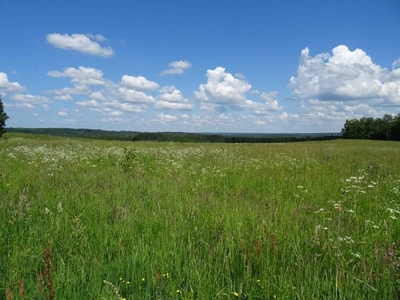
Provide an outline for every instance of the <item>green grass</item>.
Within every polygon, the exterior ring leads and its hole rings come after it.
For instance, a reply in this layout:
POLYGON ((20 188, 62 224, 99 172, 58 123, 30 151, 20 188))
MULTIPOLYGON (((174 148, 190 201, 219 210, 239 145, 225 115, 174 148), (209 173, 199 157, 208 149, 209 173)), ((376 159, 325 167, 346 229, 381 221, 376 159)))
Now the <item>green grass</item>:
POLYGON ((0 142, 0 299, 51 299, 50 290, 54 290, 55 299, 382 299, 400 298, 400 159, 400 143, 344 140, 285 144, 216 144, 134 143, 61 138, 6 133, 0 142))

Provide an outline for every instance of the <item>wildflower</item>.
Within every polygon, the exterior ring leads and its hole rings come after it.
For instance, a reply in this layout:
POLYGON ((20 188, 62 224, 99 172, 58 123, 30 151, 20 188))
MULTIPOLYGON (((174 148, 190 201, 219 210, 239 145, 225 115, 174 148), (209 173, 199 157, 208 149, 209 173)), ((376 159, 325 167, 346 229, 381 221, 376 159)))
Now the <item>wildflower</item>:
POLYGON ((62 203, 60 202, 58 202, 57 206, 57 210, 59 213, 63 211, 62 203))
POLYGON ((183 292, 181 290, 177 289, 176 292, 177 294, 181 294, 183 292))
POLYGON ((235 292, 232 292, 232 295, 235 297, 239 297, 239 293, 235 292))

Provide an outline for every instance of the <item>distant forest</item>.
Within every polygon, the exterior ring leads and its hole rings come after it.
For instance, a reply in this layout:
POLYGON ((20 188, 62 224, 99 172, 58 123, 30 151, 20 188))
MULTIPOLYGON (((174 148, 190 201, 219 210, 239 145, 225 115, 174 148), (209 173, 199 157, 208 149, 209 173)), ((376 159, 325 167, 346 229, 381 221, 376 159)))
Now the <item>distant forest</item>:
POLYGON ((359 119, 346 120, 344 127, 341 131, 343 138, 350 139, 362 139, 385 140, 391 140, 400 141, 400 113, 396 116, 386 114, 381 118, 375 118, 375 119, 371 117, 367 118, 366 117, 359 119))
POLYGON ((247 133, 196 133, 174 132, 147 132, 125 131, 112 131, 88 129, 54 128, 12 128, 7 128, 8 132, 49 135, 56 136, 91 138, 107 140, 138 141, 183 142, 200 142, 223 143, 273 143, 292 142, 329 140, 341 138, 341 133, 321 133, 299 134, 269 134, 247 133))

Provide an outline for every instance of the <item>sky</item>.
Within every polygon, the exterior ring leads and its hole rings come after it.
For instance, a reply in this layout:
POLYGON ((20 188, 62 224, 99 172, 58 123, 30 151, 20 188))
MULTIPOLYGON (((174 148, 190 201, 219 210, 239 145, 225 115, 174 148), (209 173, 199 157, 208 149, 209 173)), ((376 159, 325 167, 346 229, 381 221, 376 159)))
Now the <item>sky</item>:
POLYGON ((346 119, 373 117, 400 113, 400 0, 370 0, 304 1, 292 0, 270 1, 222 1, 154 0, 108 1, 0 0, 0 94, 9 118, 6 123, 7 127, 43 128, 56 127, 143 131, 224 132, 285 133, 340 132, 346 119))

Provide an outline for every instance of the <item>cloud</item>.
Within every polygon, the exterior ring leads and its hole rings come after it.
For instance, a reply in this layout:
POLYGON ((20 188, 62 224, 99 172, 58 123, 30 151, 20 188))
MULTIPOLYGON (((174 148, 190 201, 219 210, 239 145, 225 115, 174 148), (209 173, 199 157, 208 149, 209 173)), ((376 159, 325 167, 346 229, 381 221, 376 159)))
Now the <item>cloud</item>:
POLYGON ((163 123, 168 123, 177 121, 178 118, 175 116, 165 114, 161 113, 157 114, 156 115, 157 121, 159 121, 163 123))
POLYGON ((86 101, 77 101, 76 104, 80 106, 89 107, 98 107, 101 105, 95 100, 90 100, 86 101))
POLYGON ((146 94, 142 92, 130 89, 124 88, 119 88, 118 90, 119 92, 126 101, 136 103, 154 103, 155 101, 155 99, 153 97, 146 94))
POLYGON ((123 112, 121 111, 113 111, 110 113, 111 114, 109 115, 114 117, 123 115, 123 112))
POLYGON ((59 116, 64 118, 68 117, 68 113, 65 111, 59 111, 58 114, 59 116))
POLYGON ((92 34, 86 34, 86 36, 90 38, 99 42, 109 41, 107 40, 109 39, 106 39, 103 35, 99 34, 94 35, 92 34))
POLYGON ((64 118, 61 123, 63 124, 67 124, 71 125, 76 124, 76 122, 79 120, 75 119, 70 119, 64 118))
POLYGON ((207 79, 207 83, 199 85, 199 91, 194 91, 195 98, 201 101, 214 103, 219 104, 237 104, 246 100, 245 93, 251 89, 251 85, 247 82, 233 77, 230 73, 225 73, 225 68, 218 67, 213 70, 208 70, 206 75, 207 79))
POLYGON ((155 107, 158 109, 163 110, 163 109, 170 110, 192 110, 194 106, 194 105, 187 100, 186 100, 187 101, 186 103, 182 103, 165 101, 158 101, 155 103, 155 107))
POLYGON ((225 68, 219 67, 213 70, 207 70, 207 83, 199 85, 199 91, 194 91, 195 98, 201 102, 200 109, 204 111, 217 111, 223 113, 229 108, 232 110, 248 110, 255 114, 267 114, 271 111, 282 109, 276 99, 277 92, 263 93, 259 97, 266 102, 263 103, 247 99, 246 93, 250 91, 252 87, 247 81, 236 78, 229 73, 225 72, 225 68))
POLYGON ((103 106, 108 107, 117 108, 123 111, 128 112, 133 112, 137 113, 144 112, 147 108, 147 106, 142 104, 122 103, 121 103, 117 101, 113 101, 109 102, 104 102, 103 106))
POLYGON ((22 92, 26 89, 17 82, 10 82, 6 73, 0 72, 0 92, 10 92, 14 93, 18 92, 22 92))
POLYGON ((18 103, 14 105, 16 106, 14 107, 20 108, 31 109, 35 107, 30 103, 18 103))
POLYGON ((190 100, 184 99, 184 98, 180 90, 177 89, 173 86, 168 87, 168 86, 160 89, 161 93, 157 96, 157 100, 154 106, 158 109, 184 110, 190 110, 194 108, 194 104, 189 101, 190 100))
POLYGON ((295 96, 302 98, 315 99, 322 101, 369 101, 375 103, 375 105, 400 105, 400 69, 395 69, 398 65, 398 61, 393 62, 393 71, 391 72, 374 63, 370 57, 361 49, 350 50, 344 45, 336 46, 332 51, 332 55, 328 53, 317 54, 315 57, 310 56, 308 47, 302 50, 296 77, 291 77, 289 87, 295 96))
POLYGON ((282 107, 281 107, 276 99, 278 92, 274 91, 269 93, 263 92, 260 96, 261 99, 265 100, 265 104, 264 104, 267 110, 269 110, 273 111, 282 109, 282 107))
POLYGON ((97 92, 92 92, 89 96, 89 98, 102 101, 106 100, 106 99, 100 91, 95 91, 97 92))
POLYGON ((246 76, 241 73, 237 73, 236 72, 235 77, 241 80, 246 80, 246 76))
POLYGON ((184 70, 185 70, 191 67, 192 65, 190 62, 181 60, 179 61, 173 61, 167 65, 171 68, 162 71, 160 74, 161 75, 184 74, 184 70))
POLYGON ((72 94, 79 95, 89 94, 91 91, 91 90, 88 86, 84 85, 81 85, 77 84, 79 85, 74 85, 74 87, 68 87, 60 89, 52 90, 46 92, 51 93, 58 95, 72 94))
POLYGON ((100 35, 92 36, 94 35, 74 34, 70 36, 67 34, 52 33, 47 35, 46 39, 48 43, 58 48, 65 50, 75 50, 87 54, 95 56, 110 57, 115 53, 111 47, 101 47, 97 41, 103 41, 106 39, 100 35))
POLYGON ((400 58, 399 58, 392 63, 392 68, 393 70, 398 69, 400 69, 400 58))
POLYGON ((66 101, 73 100, 73 98, 68 94, 64 94, 66 95, 62 95, 54 96, 53 99, 57 100, 66 101))
POLYGON ((150 81, 144 77, 142 76, 137 76, 139 77, 124 75, 121 79, 120 85, 127 88, 132 89, 139 91, 150 91, 155 90, 159 88, 159 86, 156 82, 150 81))
POLYGON ((297 114, 288 114, 287 112, 283 112, 279 117, 280 119, 284 121, 288 121, 295 120, 295 121, 299 119, 299 115, 297 114))
POLYGON ((53 77, 67 77, 72 78, 71 82, 75 84, 82 85, 103 85, 106 83, 103 77, 103 71, 93 68, 89 68, 81 66, 77 69, 72 67, 66 68, 63 72, 55 71, 49 71, 46 75, 53 77))
POLYGON ((302 117, 306 122, 306 120, 311 121, 317 119, 327 121, 335 121, 343 125, 343 122, 347 119, 360 118, 366 116, 371 116, 376 118, 381 117, 387 112, 379 108, 370 106, 368 103, 358 102, 329 101, 322 101, 315 99, 310 99, 306 102, 302 102, 301 105, 300 110, 302 113, 302 117))
POLYGON ((11 97, 11 99, 14 101, 22 103, 37 104, 51 103, 52 101, 49 99, 45 97, 41 96, 26 94, 16 94, 11 97))

